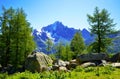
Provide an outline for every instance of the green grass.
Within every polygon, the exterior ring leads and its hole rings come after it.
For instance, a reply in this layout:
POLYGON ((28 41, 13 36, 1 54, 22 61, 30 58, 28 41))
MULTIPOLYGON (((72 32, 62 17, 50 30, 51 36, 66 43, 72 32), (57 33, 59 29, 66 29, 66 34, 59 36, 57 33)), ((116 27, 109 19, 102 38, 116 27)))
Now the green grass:
POLYGON ((111 67, 110 66, 102 67, 93 67, 83 68, 79 66, 75 69, 73 70, 70 71, 72 72, 57 71, 47 71, 39 73, 35 72, 37 73, 32 73, 28 71, 27 71, 20 73, 19 72, 11 75, 9 75, 6 73, 3 74, 2 72, 0 75, 0 79, 120 79, 120 69, 111 67))

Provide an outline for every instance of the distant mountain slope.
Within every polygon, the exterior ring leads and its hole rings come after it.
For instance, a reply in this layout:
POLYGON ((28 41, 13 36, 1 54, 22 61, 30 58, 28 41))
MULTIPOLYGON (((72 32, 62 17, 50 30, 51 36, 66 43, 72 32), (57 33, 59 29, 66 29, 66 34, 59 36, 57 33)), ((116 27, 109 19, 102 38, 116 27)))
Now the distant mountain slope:
MULTIPOLYGON (((72 39, 74 35, 78 30, 79 29, 70 28, 66 26, 63 25, 62 22, 57 21, 54 23, 44 27, 39 31, 36 29, 33 30, 33 33, 34 39, 37 45, 38 49, 36 49, 40 51, 47 52, 45 50, 46 46, 45 42, 48 38, 52 39, 53 42, 56 43, 60 42, 65 43, 69 43, 72 39)), ((87 40, 88 40, 92 38, 89 32, 90 31, 88 31, 85 29, 84 29, 80 32, 82 32, 82 35, 84 39, 84 42, 85 40, 87 44, 87 40)), ((91 42, 90 40, 89 42, 91 42)))
MULTIPOLYGON (((79 29, 70 28, 66 26, 63 25, 62 22, 56 21, 56 22, 47 26, 43 27, 42 28, 39 32, 37 29, 32 30, 34 31, 33 32, 34 39, 37 45, 37 49, 35 50, 40 51, 47 53, 46 50, 46 41, 48 38, 52 39, 53 43, 56 44, 59 42, 61 42, 65 44, 67 43, 71 43, 70 42, 72 39, 74 35, 78 30, 79 29)), ((86 45, 88 45, 92 43, 93 41, 94 43, 95 38, 94 36, 90 34, 90 33, 87 29, 83 29, 82 31, 81 29, 81 33, 85 42, 86 45)), ((118 40, 119 35, 120 36, 120 32, 116 33, 118 34, 111 34, 110 36, 111 38, 115 38, 114 42, 113 40, 114 45, 118 45, 118 42, 120 42, 120 38, 118 40)), ((115 51, 112 52, 118 52, 119 49, 115 46, 111 48, 116 48, 115 51)))

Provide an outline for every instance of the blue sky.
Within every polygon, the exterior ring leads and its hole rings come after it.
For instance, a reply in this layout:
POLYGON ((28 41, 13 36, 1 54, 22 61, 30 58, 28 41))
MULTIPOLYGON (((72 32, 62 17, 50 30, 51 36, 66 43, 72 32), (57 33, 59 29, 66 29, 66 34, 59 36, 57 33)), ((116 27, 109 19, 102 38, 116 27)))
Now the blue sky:
POLYGON ((39 29, 44 26, 46 26, 55 22, 55 21, 59 21, 63 23, 65 25, 69 27, 73 27, 78 29, 89 28, 89 25, 87 21, 87 14, 93 14, 94 10, 94 9, 97 5, 100 9, 106 8, 111 15, 109 16, 114 19, 114 23, 117 23, 116 28, 116 29, 120 29, 120 0, 0 0, 0 15, 2 11, 1 9, 3 5, 4 6, 7 8, 11 7, 11 6, 16 9, 19 8, 23 8, 25 12, 27 15, 27 20, 31 23, 31 27, 38 29, 39 29))

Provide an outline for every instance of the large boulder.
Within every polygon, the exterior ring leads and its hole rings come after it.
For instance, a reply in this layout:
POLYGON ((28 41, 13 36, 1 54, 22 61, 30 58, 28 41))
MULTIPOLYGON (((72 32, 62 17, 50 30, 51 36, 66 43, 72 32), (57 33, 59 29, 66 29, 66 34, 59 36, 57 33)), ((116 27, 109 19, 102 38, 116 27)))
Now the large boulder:
POLYGON ((77 58, 77 62, 79 62, 79 64, 86 62, 90 62, 104 60, 108 60, 109 58, 110 57, 106 54, 104 53, 90 53, 88 54, 83 54, 78 56, 77 58))
POLYGON ((120 62, 120 53, 118 53, 114 55, 111 57, 111 62, 120 62))
POLYGON ((50 65, 52 65, 53 62, 51 58, 47 55, 41 52, 35 52, 37 53, 33 53, 33 54, 28 56, 25 62, 25 69, 26 69, 32 72, 37 72, 35 71, 40 72, 47 69, 50 65))

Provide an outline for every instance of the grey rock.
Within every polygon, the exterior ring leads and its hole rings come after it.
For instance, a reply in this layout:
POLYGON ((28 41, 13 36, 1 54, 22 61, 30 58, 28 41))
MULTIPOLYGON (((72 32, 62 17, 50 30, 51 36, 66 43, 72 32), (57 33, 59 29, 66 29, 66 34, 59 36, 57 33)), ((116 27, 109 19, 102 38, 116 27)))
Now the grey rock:
POLYGON ((70 63, 77 63, 77 60, 75 59, 71 60, 70 59, 70 63))
POLYGON ((59 60, 55 60, 53 63, 54 65, 58 65, 59 67, 64 66, 65 67, 66 66, 66 62, 63 61, 63 60, 57 59, 59 60))
POLYGON ((59 67, 59 71, 67 71, 67 68, 65 67, 61 67, 63 66, 59 67))
POLYGON ((120 68, 120 63, 112 63, 111 66, 113 67, 120 68))
POLYGON ((52 61, 53 62, 51 58, 47 55, 41 52, 35 52, 37 53, 33 53, 33 54, 28 56, 25 62, 25 69, 26 69, 32 72, 37 72, 35 71, 40 72, 48 69, 49 65, 52 65, 52 61))
POLYGON ((78 56, 77 58, 77 62, 80 64, 86 62, 96 61, 103 60, 108 60, 109 58, 107 54, 103 53, 90 53, 88 54, 83 54, 78 56))
POLYGON ((88 62, 84 63, 80 66, 85 67, 92 67, 96 66, 96 64, 92 62, 88 62))
POLYGON ((70 63, 69 68, 68 66, 69 69, 73 68, 77 68, 75 67, 78 66, 78 64, 76 63, 70 63))
POLYGON ((66 66, 70 64, 70 62, 69 61, 65 61, 66 66))
POLYGON ((101 60, 101 64, 100 62, 99 66, 104 66, 108 65, 107 61, 105 60, 101 60))
POLYGON ((59 70, 59 66, 57 65, 53 65, 52 68, 52 70, 59 70))
POLYGON ((120 62, 120 53, 118 53, 114 55, 111 57, 111 62, 120 62))

